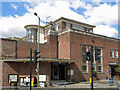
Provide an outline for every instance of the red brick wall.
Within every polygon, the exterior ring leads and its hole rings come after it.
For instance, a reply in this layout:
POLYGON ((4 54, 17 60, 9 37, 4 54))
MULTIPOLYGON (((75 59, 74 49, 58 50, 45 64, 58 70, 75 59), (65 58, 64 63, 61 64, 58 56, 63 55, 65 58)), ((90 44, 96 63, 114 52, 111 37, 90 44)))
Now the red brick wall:
MULTIPOLYGON (((30 71, 30 65, 27 61, 26 63, 22 62, 4 62, 3 67, 4 67, 3 70, 3 76, 2 74, 3 84, 1 85, 5 86, 9 86, 8 79, 8 74, 18 74, 19 76, 18 80, 19 80, 18 84, 19 86, 20 78, 21 77, 29 77, 30 71)), ((47 62, 40 62, 40 66, 38 67, 40 67, 39 74, 46 75, 47 75, 47 85, 50 81, 51 77, 51 63, 47 62)), ((32 74, 33 78, 35 75, 37 77, 35 70, 36 69, 36 65, 32 64, 32 74)), ((1 61, 0 64, 1 66, 1 61)), ((1 77, 0 79, 1 81, 1 77)))
POLYGON ((0 86, 1 88, 3 81, 2 83, 2 78, 3 72, 2 74, 3 70, 3 61, 0 61, 0 86))
POLYGON ((59 45, 59 49, 58 52, 59 50, 59 55, 58 55, 60 59, 70 59, 70 33, 66 33, 58 36, 59 45))
MULTIPOLYGON (((27 42, 23 41, 16 41, 4 39, 2 41, 2 56, 0 57, 6 58, 10 58, 8 59, 13 58, 29 58, 30 56, 30 48, 32 48, 32 50, 37 50, 38 44, 36 43, 27 42)), ((49 45, 47 44, 40 44, 40 48, 41 54, 40 52, 41 57, 49 57, 49 45)))
POLYGON ((12 40, 10 40, 2 39, 1 43, 2 41, 2 52, 1 57, 2 57, 5 58, 3 57, 8 58, 16 58, 16 41, 12 40))
POLYGON ((49 58, 57 58, 57 36, 55 35, 49 35, 48 38, 49 50, 48 48, 49 53, 48 51, 49 55, 49 58))
MULTIPOLYGON (((34 53, 34 50, 37 50, 38 46, 38 44, 37 43, 25 42, 21 41, 23 42, 18 42, 17 47, 17 57, 20 58, 29 58, 30 56, 30 49, 31 47, 34 53)), ((49 48, 48 44, 40 44, 40 52, 41 50, 40 55, 42 57, 48 57, 49 55, 49 50, 48 52, 49 48)), ((34 54, 33 55, 34 57, 34 54)))
MULTIPOLYGON (((103 38, 94 37, 86 35, 75 33, 70 33, 70 47, 71 45, 70 49, 71 47, 70 52, 70 59, 79 60, 80 60, 80 63, 75 63, 77 64, 73 65, 73 67, 75 71, 74 70, 75 74, 74 72, 75 76, 74 74, 75 78, 74 76, 75 81, 78 81, 78 76, 80 80, 80 77, 84 77, 82 79, 84 78, 85 80, 89 80, 90 76, 89 78, 90 74, 90 63, 88 64, 89 68, 88 71, 89 73, 84 73, 80 75, 80 73, 82 70, 82 49, 81 44, 87 45, 91 45, 92 44, 91 40, 94 40, 95 44, 94 42, 93 46, 103 47, 102 51, 103 53, 103 73, 99 73, 98 77, 101 79, 103 79, 104 78, 105 80, 105 75, 106 71, 107 73, 108 67, 109 62, 116 62, 116 63, 118 62, 118 58, 111 58, 110 55, 110 51, 111 47, 113 49, 118 49, 118 41, 111 40, 103 38)), ((97 69, 97 64, 96 66, 96 71, 97 69)))

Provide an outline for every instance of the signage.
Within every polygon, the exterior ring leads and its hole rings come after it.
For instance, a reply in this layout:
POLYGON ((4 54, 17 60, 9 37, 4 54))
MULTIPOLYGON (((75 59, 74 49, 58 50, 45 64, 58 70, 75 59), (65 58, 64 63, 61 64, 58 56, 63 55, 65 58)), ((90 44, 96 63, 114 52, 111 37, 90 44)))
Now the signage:
POLYGON ((18 82, 18 75, 16 74, 9 74, 8 77, 8 81, 11 81, 11 83, 14 82, 18 82))
POLYGON ((39 81, 43 81, 46 82, 46 75, 39 75, 39 81))

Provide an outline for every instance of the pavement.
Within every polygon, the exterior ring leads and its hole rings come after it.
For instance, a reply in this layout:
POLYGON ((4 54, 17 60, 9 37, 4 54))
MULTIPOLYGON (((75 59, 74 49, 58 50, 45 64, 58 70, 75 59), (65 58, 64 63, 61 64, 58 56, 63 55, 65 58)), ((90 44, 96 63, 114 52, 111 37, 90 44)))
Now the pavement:
MULTIPOLYGON (((98 80, 94 81, 93 86, 95 88, 118 88, 118 81, 114 80, 113 82, 105 79, 106 80, 98 80)), ((53 87, 58 88, 91 88, 91 83, 90 85, 89 81, 85 81, 87 82, 82 82, 71 84, 58 85, 52 86, 48 86, 51 88, 55 88, 53 87)))

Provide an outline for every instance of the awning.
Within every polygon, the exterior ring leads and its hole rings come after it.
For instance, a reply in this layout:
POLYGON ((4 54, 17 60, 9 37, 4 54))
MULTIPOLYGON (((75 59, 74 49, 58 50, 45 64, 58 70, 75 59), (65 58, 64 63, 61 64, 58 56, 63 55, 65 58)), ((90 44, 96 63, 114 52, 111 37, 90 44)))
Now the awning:
MULTIPOLYGON (((37 60, 39 61, 43 61, 56 62, 66 62, 64 63, 68 62, 69 64, 69 62, 72 63, 76 62, 80 62, 80 60, 76 60, 68 59, 64 59, 50 58, 41 58, 37 60)), ((3 59, 0 61, 9 62, 30 62, 30 59, 3 59)), ((32 63, 34 60, 35 59, 32 59, 32 63)))

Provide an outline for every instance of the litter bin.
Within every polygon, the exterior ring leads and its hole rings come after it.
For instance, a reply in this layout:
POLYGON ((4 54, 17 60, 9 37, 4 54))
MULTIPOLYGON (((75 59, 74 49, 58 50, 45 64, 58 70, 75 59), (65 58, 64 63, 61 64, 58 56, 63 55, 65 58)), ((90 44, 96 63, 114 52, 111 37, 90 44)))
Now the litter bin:
POLYGON ((113 78, 109 78, 109 85, 113 85, 113 78))

